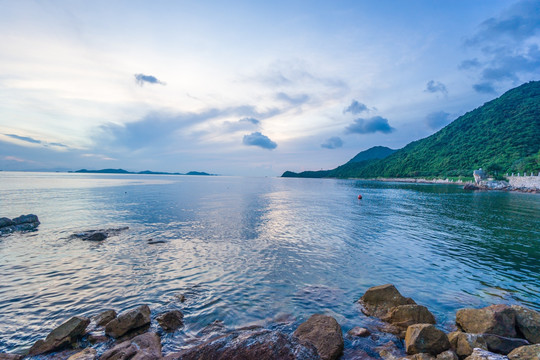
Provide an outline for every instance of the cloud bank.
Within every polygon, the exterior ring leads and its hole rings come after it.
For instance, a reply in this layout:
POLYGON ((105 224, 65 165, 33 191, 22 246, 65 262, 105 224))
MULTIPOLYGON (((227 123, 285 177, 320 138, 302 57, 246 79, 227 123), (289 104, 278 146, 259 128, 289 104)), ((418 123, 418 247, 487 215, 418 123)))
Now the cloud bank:
POLYGON ((277 144, 271 140, 266 136, 259 132, 254 132, 252 133, 244 136, 243 139, 243 144, 247 146, 257 146, 262 148, 265 149, 271 150, 276 148, 277 144))

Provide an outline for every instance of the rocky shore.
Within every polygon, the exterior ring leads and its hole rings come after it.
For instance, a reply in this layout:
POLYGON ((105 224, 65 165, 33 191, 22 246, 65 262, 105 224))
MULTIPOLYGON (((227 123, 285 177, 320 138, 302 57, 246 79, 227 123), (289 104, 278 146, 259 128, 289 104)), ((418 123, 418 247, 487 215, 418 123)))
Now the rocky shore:
POLYGON ((40 223, 37 216, 32 214, 27 215, 22 215, 16 218, 12 219, 5 217, 0 218, 0 235, 9 234, 16 232, 25 231, 31 231, 36 230, 40 223))
POLYGON ((523 186, 520 187, 516 186, 512 186, 509 182, 502 180, 484 180, 486 181, 481 181, 477 184, 473 183, 466 183, 463 188, 466 190, 492 190, 509 191, 513 191, 529 193, 533 193, 535 194, 540 192, 540 190, 535 187, 531 187, 523 186))
POLYGON ((447 333, 436 326, 436 318, 427 308, 404 296, 391 284, 369 288, 358 301, 358 305, 365 316, 377 318, 380 325, 370 328, 355 327, 344 334, 339 323, 334 317, 323 314, 315 314, 297 326, 292 333, 273 327, 251 326, 229 331, 213 332, 193 346, 187 346, 178 352, 162 353, 161 336, 176 331, 184 326, 182 311, 175 310, 154 314, 147 304, 118 314, 113 309, 102 312, 91 317, 75 316, 54 329, 43 339, 36 342, 23 354, 0 354, 0 360, 41 359, 68 360, 143 360, 158 359, 175 360, 254 359, 258 360, 275 359, 316 359, 333 360, 337 359, 430 360, 540 360, 540 313, 522 306, 501 304, 479 309, 470 308, 458 310, 456 314, 455 331, 447 333), (344 338, 348 340, 367 339, 363 348, 344 349, 344 338), (149 331, 152 322, 159 324, 159 331, 149 331))

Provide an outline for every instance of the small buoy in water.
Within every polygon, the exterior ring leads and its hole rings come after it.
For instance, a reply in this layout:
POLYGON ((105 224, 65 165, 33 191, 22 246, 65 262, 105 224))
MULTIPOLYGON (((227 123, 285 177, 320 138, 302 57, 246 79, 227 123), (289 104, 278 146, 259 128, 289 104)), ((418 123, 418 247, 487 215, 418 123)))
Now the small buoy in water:
POLYGON ((359 194, 358 197, 358 199, 362 199, 362 195, 359 194))

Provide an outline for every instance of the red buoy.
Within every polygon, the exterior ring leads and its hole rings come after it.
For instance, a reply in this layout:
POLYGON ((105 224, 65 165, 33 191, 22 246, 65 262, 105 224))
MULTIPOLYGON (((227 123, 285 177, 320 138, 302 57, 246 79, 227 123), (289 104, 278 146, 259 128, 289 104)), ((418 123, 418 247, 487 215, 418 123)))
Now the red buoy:
POLYGON ((358 199, 362 199, 362 195, 358 195, 358 199))

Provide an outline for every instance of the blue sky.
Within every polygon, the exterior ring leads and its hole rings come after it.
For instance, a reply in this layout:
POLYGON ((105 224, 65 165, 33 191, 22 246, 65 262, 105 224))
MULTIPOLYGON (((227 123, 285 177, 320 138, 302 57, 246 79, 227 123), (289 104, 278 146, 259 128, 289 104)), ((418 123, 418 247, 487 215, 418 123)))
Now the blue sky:
POLYGON ((378 145, 398 148, 435 132, 454 119, 524 82, 540 79, 540 1, 275 1, 271 2, 235 1, 0 1, 0 117, 0 170, 19 170, 124 168, 130 170, 185 172, 193 170, 230 175, 276 176, 287 170, 298 171, 337 167, 362 150, 378 145))

